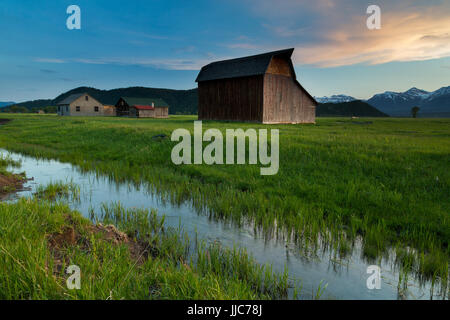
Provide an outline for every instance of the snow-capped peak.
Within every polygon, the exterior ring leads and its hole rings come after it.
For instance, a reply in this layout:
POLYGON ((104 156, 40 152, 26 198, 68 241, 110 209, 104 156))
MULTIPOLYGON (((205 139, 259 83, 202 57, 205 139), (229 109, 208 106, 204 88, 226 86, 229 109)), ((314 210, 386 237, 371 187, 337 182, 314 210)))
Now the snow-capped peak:
POLYGON ((375 98, 380 98, 394 100, 401 100, 405 101, 419 99, 426 99, 431 96, 434 92, 430 92, 414 87, 410 89, 404 92, 397 92, 387 91, 381 94, 376 94, 372 97, 375 98))
POLYGON ((340 94, 342 95, 333 95, 329 97, 328 96, 320 97, 315 97, 316 101, 320 103, 337 103, 348 102, 356 100, 355 98, 350 96, 344 95, 340 94))
POLYGON ((428 94, 430 92, 420 89, 419 89, 415 87, 412 88, 404 92, 405 93, 413 94, 418 95, 428 94))
POLYGON ((429 96, 430 92, 413 87, 413 88, 410 89, 404 92, 403 94, 413 97, 416 97, 425 98, 429 96))
POLYGON ((427 98, 430 99, 434 99, 444 95, 450 95, 450 86, 446 87, 443 87, 435 91, 430 93, 427 98))
MULTIPOLYGON (((450 96, 450 86, 446 86, 448 87, 443 87, 435 91, 431 92, 414 87, 413 87, 406 91, 402 92, 385 91, 384 93, 375 94, 373 97, 367 100, 361 100, 363 101, 367 101, 371 104, 377 106, 383 106, 389 103, 398 104, 398 105, 414 103, 413 104, 424 102, 431 103, 435 99, 441 97, 445 97, 450 96)), ((336 95, 320 97, 315 97, 316 101, 320 103, 340 103, 353 101, 358 100, 351 96, 340 94, 341 95, 336 95)))

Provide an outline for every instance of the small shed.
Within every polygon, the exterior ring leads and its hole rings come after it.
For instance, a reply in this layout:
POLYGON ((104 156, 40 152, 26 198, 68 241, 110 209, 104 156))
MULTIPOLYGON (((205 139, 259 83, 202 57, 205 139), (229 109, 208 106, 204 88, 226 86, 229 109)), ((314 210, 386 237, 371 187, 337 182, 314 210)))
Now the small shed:
POLYGON ((141 98, 125 97, 121 97, 115 105, 116 111, 117 116, 123 116, 143 118, 168 118, 168 111, 169 107, 167 103, 163 100, 158 98, 141 98))
POLYGON ((251 56, 214 62, 203 67, 197 77, 199 102, 198 109, 198 120, 223 120, 246 121, 265 123, 315 123, 315 110, 317 103, 313 96, 307 92, 297 80, 291 57, 294 50, 293 48, 251 56))

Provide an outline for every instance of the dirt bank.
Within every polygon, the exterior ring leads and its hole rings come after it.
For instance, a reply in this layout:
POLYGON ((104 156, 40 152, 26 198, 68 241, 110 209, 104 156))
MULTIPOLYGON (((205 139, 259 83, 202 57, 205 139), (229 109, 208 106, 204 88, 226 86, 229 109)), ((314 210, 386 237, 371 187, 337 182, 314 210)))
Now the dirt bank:
POLYGON ((7 194, 23 189, 23 184, 25 183, 26 179, 24 175, 22 174, 15 174, 4 172, 0 172, 0 199, 6 195, 7 194))
POLYGON ((159 251, 149 243, 134 239, 132 239, 126 234, 118 230, 112 225, 103 225, 100 223, 95 225, 81 226, 74 221, 68 213, 65 217, 69 224, 58 232, 48 235, 47 236, 49 247, 53 254, 54 262, 54 273, 60 273, 63 265, 69 262, 66 252, 66 248, 77 246, 85 252, 90 253, 92 248, 91 240, 94 234, 99 241, 105 241, 115 245, 126 245, 130 252, 130 257, 139 264, 143 263, 150 256, 156 257, 159 251))

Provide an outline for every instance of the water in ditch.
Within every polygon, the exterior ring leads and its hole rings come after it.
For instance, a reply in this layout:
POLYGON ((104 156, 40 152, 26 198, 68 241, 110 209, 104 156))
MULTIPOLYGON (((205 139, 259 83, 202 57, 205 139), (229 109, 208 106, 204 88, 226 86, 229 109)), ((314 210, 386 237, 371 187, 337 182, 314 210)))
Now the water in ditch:
POLYGON ((166 223, 174 227, 182 226, 189 236, 210 241, 218 241, 224 246, 243 246, 260 264, 271 264, 274 271, 283 272, 286 265, 291 280, 302 286, 301 298, 308 299, 315 297, 318 287, 328 285, 320 299, 440 299, 445 298, 436 287, 433 291, 430 283, 422 283, 412 278, 407 281, 407 288, 398 289, 399 274, 391 260, 383 259, 381 265, 381 289, 368 289, 367 284, 369 263, 362 258, 360 245, 356 244, 351 255, 342 260, 334 259, 330 250, 322 250, 313 258, 301 254, 294 244, 285 240, 276 239, 268 240, 254 232, 253 227, 238 227, 226 221, 211 219, 207 215, 199 213, 190 203, 174 204, 163 200, 158 194, 152 193, 148 187, 125 183, 117 183, 106 177, 83 172, 73 165, 53 160, 43 160, 6 151, 0 149, 0 153, 9 154, 11 158, 21 162, 21 168, 10 168, 15 172, 25 172, 28 178, 34 178, 26 184, 26 190, 20 192, 15 196, 31 196, 38 185, 44 185, 53 181, 71 181, 80 186, 80 201, 70 203, 71 207, 89 218, 90 209, 99 212, 102 203, 120 202, 124 207, 151 208, 157 209, 159 214, 166 216, 166 223))

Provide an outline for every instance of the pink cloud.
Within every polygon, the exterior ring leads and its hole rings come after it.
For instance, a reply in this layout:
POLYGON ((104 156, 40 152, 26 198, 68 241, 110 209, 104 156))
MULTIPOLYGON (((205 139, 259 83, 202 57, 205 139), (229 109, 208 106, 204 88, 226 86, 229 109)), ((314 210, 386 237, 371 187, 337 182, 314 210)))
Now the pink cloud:
POLYGON ((410 13, 396 12, 388 12, 382 13, 382 28, 378 30, 367 30, 365 23, 366 16, 357 16, 350 19, 345 23, 332 30, 327 30, 321 34, 318 42, 311 44, 298 44, 294 59, 297 63, 308 64, 323 67, 333 67, 361 63, 378 64, 396 61, 412 61, 436 59, 450 56, 450 21, 448 12, 434 8, 424 12, 414 12, 410 13))
POLYGON ((321 67, 334 67, 361 63, 370 64, 378 64, 396 61, 411 61, 436 59, 450 56, 450 2, 442 0, 431 1, 421 0, 400 1, 384 0, 378 0, 376 4, 380 5, 382 26, 381 30, 368 30, 366 26, 367 15, 366 10, 369 4, 375 3, 356 0, 280 0, 275 2, 271 0, 246 0, 254 14, 263 20, 262 25, 269 32, 278 37, 277 47, 284 45, 297 47, 294 53, 294 61, 299 64, 308 64, 321 67))

